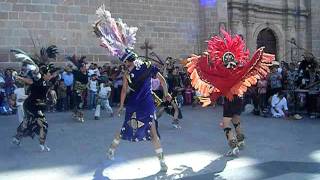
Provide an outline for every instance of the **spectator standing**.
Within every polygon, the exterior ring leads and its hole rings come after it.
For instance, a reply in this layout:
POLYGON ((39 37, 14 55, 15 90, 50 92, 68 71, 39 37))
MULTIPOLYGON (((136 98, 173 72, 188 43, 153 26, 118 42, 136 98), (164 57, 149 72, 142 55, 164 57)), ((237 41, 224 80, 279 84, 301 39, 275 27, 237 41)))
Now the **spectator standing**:
POLYGON ((160 80, 155 76, 154 75, 151 79, 151 83, 152 91, 160 98, 164 97, 163 96, 163 94, 160 88, 160 80))
POLYGON ((281 72, 280 74, 278 68, 279 63, 275 61, 273 62, 275 62, 271 69, 271 73, 269 77, 270 93, 268 97, 272 96, 273 95, 281 90, 282 90, 282 77, 281 72))
POLYGON ((267 97, 267 90, 268 82, 266 78, 262 78, 264 79, 260 79, 257 84, 258 91, 258 95, 259 107, 260 114, 263 114, 266 107, 267 97))
POLYGON ((53 86, 51 86, 48 92, 47 96, 48 104, 47 103, 48 107, 48 112, 55 112, 55 107, 57 103, 57 95, 56 91, 55 91, 53 86))
POLYGON ((57 105, 57 110, 60 111, 64 111, 66 110, 66 106, 64 106, 68 103, 66 103, 67 97, 67 88, 64 83, 64 81, 65 80, 61 79, 57 88, 57 98, 58 96, 57 105))
POLYGON ((188 105, 192 104, 193 92, 192 86, 190 85, 189 84, 185 90, 185 103, 188 105))
POLYGON ((98 90, 98 83, 97 76, 96 74, 92 74, 89 81, 89 109, 94 109, 96 105, 96 97, 98 90))
POLYGON ((62 74, 62 78, 66 87, 66 97, 65 106, 65 110, 68 110, 73 108, 73 93, 72 95, 74 80, 74 74, 72 72, 72 68, 68 66, 67 66, 62 74))

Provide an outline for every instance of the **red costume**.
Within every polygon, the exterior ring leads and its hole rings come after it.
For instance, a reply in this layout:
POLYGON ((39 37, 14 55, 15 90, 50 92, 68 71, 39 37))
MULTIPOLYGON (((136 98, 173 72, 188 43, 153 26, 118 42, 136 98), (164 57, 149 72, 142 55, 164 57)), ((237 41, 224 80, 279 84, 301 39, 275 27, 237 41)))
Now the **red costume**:
POLYGON ((211 101, 215 101, 221 95, 226 97, 231 100, 234 95, 242 96, 246 92, 248 87, 256 84, 258 79, 266 76, 270 72, 269 67, 274 59, 274 55, 263 52, 263 47, 256 50, 256 51, 251 59, 249 57, 249 50, 246 50, 245 43, 239 35, 232 36, 221 28, 221 32, 224 37, 216 36, 212 37, 208 42, 208 47, 207 52, 200 56, 194 55, 187 59, 187 63, 186 66, 192 80, 191 85, 203 95, 202 101, 204 106, 210 105, 211 101))

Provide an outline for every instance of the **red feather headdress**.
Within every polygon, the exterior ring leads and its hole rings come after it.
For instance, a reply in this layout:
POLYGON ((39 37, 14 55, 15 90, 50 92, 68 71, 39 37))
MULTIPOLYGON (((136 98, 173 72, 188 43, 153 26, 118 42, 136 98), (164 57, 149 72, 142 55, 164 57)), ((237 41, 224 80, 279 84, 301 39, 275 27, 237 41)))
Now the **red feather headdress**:
POLYGON ((241 37, 238 34, 233 37, 228 33, 222 29, 220 30, 223 36, 224 37, 214 36, 209 40, 207 52, 200 56, 194 55, 187 59, 187 63, 186 66, 190 75, 192 86, 203 95, 202 101, 204 106, 210 105, 211 101, 215 101, 220 96, 225 96, 232 101, 234 95, 242 96, 246 92, 248 87, 256 84, 258 80, 265 76, 270 72, 269 67, 274 59, 274 55, 272 54, 264 53, 262 48, 257 49, 252 58, 249 58, 249 50, 246 49, 245 44, 241 37))

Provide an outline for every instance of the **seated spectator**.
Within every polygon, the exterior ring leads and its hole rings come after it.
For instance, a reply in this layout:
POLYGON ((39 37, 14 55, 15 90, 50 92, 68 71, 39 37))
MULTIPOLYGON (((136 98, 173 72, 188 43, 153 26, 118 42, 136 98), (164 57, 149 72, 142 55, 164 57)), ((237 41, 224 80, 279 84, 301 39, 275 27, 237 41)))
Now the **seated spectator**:
POLYGON ((9 69, 8 68, 5 72, 5 74, 4 78, 5 82, 3 87, 5 91, 7 97, 8 97, 12 94, 13 94, 15 88, 14 85, 14 78, 12 76, 12 71, 9 69))
POLYGON ((12 114, 12 109, 10 107, 8 101, 7 103, 7 98, 6 98, 4 89, 1 88, 0 91, 0 114, 3 115, 8 115, 12 114))
POLYGON ((277 93, 272 96, 271 103, 271 112, 273 117, 279 118, 283 117, 287 117, 288 113, 288 107, 286 98, 284 96, 283 92, 279 91, 277 93))

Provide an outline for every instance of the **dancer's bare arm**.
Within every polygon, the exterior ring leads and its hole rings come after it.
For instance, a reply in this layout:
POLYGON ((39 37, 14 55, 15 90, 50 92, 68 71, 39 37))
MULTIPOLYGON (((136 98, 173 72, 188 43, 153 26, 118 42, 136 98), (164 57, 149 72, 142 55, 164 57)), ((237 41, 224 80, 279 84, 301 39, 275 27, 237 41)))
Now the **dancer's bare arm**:
POLYGON ((126 77, 127 76, 123 76, 123 84, 121 92, 120 101, 120 106, 118 112, 119 115, 123 109, 126 96, 128 87, 128 81, 126 77))
POLYGON ((29 78, 18 76, 15 77, 20 80, 29 85, 33 84, 33 80, 30 78, 29 78))
POLYGON ((160 83, 163 89, 164 97, 165 98, 171 95, 168 94, 168 89, 166 81, 162 75, 158 72, 157 75, 157 77, 160 81, 160 83))

